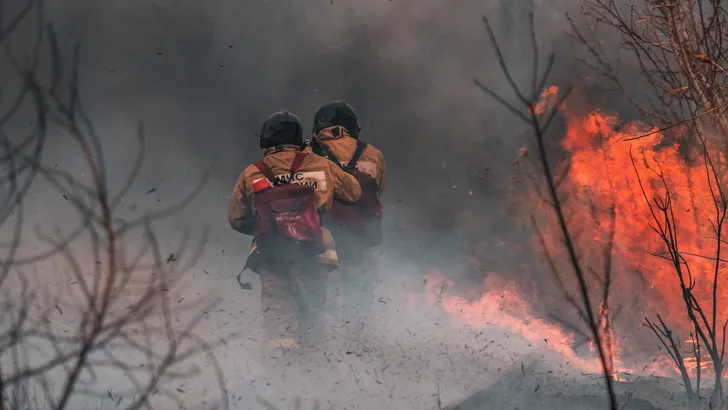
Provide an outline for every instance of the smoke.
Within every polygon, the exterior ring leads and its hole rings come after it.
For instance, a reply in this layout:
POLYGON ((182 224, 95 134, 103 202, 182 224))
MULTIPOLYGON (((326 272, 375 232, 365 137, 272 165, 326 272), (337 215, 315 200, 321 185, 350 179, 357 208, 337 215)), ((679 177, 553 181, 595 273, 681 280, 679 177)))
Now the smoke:
MULTIPOLYGON (((503 182, 504 158, 514 157, 523 142, 520 126, 505 119, 504 110, 498 108, 471 83, 476 77, 502 91, 506 91, 479 16, 486 14, 494 21, 511 64, 525 81, 530 71, 527 18, 529 4, 461 2, 456 6, 446 2, 428 1, 415 4, 389 1, 345 2, 314 1, 304 5, 285 1, 238 2, 217 0, 204 2, 126 1, 98 2, 75 0, 52 5, 48 15, 68 41, 77 40, 82 44, 83 97, 96 122, 112 140, 124 139, 138 119, 146 122, 153 154, 164 155, 165 161, 156 161, 150 173, 162 175, 195 174, 215 166, 211 176, 224 185, 230 185, 241 169, 259 154, 254 134, 267 114, 285 107, 297 113, 309 128, 311 117, 320 104, 343 97, 356 108, 364 124, 363 138, 381 148, 389 160, 393 182, 389 200, 412 199, 407 211, 415 211, 427 202, 429 210, 412 214, 417 224, 429 229, 427 220, 447 219, 473 180, 482 179, 474 194, 489 197, 489 191, 503 182)), ((546 3, 538 19, 542 51, 547 52, 553 39, 563 36, 564 18, 552 18, 564 11, 546 3)))
MULTIPOLYGON (((472 84, 475 77, 513 101, 479 17, 489 15, 518 83, 529 85, 532 58, 527 13, 535 10, 540 53, 559 52, 553 82, 567 81, 580 72, 570 56, 565 11, 571 11, 578 1, 403 1, 369 0, 365 1, 211 0, 207 1, 135 0, 69 0, 48 2, 45 18, 54 23, 66 56, 75 40, 81 43, 81 91, 84 105, 104 143, 111 188, 121 185, 136 150, 136 122, 144 121, 148 144, 145 165, 135 188, 127 197, 125 211, 144 210, 183 198, 205 173, 211 178, 193 204, 161 226, 165 246, 171 246, 183 230, 210 229, 206 256, 198 266, 213 275, 198 275, 188 289, 207 289, 237 303, 241 292, 229 289, 247 254, 248 240, 230 230, 225 217, 229 192, 242 169, 261 155, 255 134, 266 115, 283 108, 294 111, 309 129, 312 116, 322 103, 343 98, 355 107, 363 126, 362 139, 382 149, 390 172, 390 187, 385 197, 388 231, 384 253, 396 270, 423 274, 428 266, 445 266, 455 272, 466 267, 467 243, 480 242, 490 247, 494 238, 521 235, 503 216, 503 199, 512 182, 511 162, 525 142, 529 131, 472 84)), ((48 222, 65 218, 40 187, 33 198, 35 212, 48 222)), ((54 138, 48 161, 58 161, 73 169, 78 160, 60 137, 54 138)), ((12 39, 16 49, 28 44, 20 34, 12 39)), ((240 326, 256 314, 247 312, 235 319, 240 326)))

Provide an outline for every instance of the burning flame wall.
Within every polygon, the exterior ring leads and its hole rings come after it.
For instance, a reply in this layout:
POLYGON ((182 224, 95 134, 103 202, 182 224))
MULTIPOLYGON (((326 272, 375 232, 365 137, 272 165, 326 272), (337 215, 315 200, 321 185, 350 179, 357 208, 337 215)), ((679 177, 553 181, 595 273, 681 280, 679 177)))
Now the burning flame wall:
MULTIPOLYGON (((684 148, 668 138, 687 131, 678 128, 635 139, 656 129, 640 122, 623 123, 617 115, 597 109, 580 113, 567 103, 557 108, 565 120, 565 132, 560 142, 568 154, 568 160, 557 167, 563 176, 560 189, 573 236, 592 287, 592 300, 598 302, 601 285, 598 272, 604 265, 604 251, 611 229, 615 230, 612 256, 614 281, 610 302, 616 335, 613 346, 617 370, 630 371, 650 370, 658 374, 673 371, 673 366, 660 356, 654 365, 658 342, 643 325, 645 316, 661 315, 682 342, 688 342, 694 327, 687 315, 676 272, 663 241, 654 229, 656 223, 646 202, 665 196, 665 184, 671 197, 679 247, 695 282, 695 294, 709 318, 712 313, 712 291, 716 249, 716 207, 713 195, 719 195, 713 174, 701 152, 686 157, 684 148), (616 213, 615 226, 611 227, 611 209, 616 213)), ((506 327, 535 342, 544 340, 546 346, 586 370, 598 371, 597 361, 574 354, 574 334, 534 313, 532 300, 538 298, 538 292, 528 283, 506 281, 511 272, 486 272, 480 298, 445 297, 443 307, 463 323, 480 328, 495 325, 506 327)), ((575 282, 553 214, 535 191, 518 191, 519 201, 537 205, 528 210, 535 216, 549 253, 556 262, 559 275, 567 281, 567 289, 576 295, 575 282)), ((709 142, 708 151, 721 183, 725 184, 724 157, 709 142)), ((428 284, 433 295, 438 288, 453 286, 452 282, 439 272, 431 271, 428 284)), ((536 109, 542 112, 552 109, 558 89, 553 87, 546 91, 536 109)), ((725 321, 727 287, 718 285, 718 326, 725 321)), ((554 278, 531 277, 540 287, 554 278)), ((718 269, 721 277, 725 268, 721 264, 718 269)), ((658 213, 659 224, 667 223, 658 213)), ((533 246, 538 247, 539 239, 534 237, 533 246)))
MULTIPOLYGON (((624 275, 630 275, 630 271, 640 271, 650 286, 642 296, 647 313, 661 313, 683 332, 689 332, 692 326, 688 322, 675 270, 669 259, 665 245, 653 229, 655 223, 645 199, 652 201, 665 195, 663 177, 671 198, 680 249, 689 265, 696 284, 696 294, 707 308, 711 299, 713 275, 715 267, 716 236, 711 227, 716 217, 714 196, 717 192, 714 177, 701 156, 689 166, 680 154, 678 143, 667 141, 663 132, 630 141, 624 141, 652 131, 651 127, 638 123, 621 124, 617 115, 594 111, 583 117, 571 115, 567 107, 560 107, 567 120, 567 132, 562 145, 571 153, 566 190, 574 202, 569 206, 575 226, 594 227, 594 230, 583 229, 582 243, 587 244, 586 251, 592 252, 603 243, 606 227, 601 224, 609 220, 608 209, 613 203, 616 212, 615 255, 623 264, 624 275), (591 203, 593 207, 587 213, 586 203, 591 203)), ((718 167, 719 174, 725 159, 715 148, 709 147, 710 157, 718 167)), ((720 300, 725 296, 725 288, 719 295, 720 300)))

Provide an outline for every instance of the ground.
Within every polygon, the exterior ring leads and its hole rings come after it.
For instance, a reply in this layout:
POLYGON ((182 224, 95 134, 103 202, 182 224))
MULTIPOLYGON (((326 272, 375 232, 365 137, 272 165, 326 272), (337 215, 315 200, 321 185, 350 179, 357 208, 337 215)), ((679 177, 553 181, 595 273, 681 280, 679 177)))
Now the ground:
MULTIPOLYGON (((172 285, 167 295, 177 307, 200 299, 204 302, 220 300, 215 307, 202 307, 175 314, 175 322, 183 325, 202 310, 205 318, 196 331, 211 342, 221 342, 215 353, 221 367, 232 409, 264 409, 263 400, 282 410, 291 408, 298 398, 303 402, 302 410, 312 409, 317 400, 324 408, 345 409, 437 409, 462 403, 460 408, 531 409, 553 410, 600 408, 596 396, 604 391, 598 375, 584 374, 538 340, 526 340, 521 333, 494 325, 475 329, 458 321, 444 311, 436 298, 428 298, 424 275, 434 263, 443 270, 458 263, 436 254, 434 244, 412 244, 428 250, 422 260, 404 259, 392 245, 382 247, 380 258, 382 282, 376 291, 378 301, 371 315, 359 325, 342 327, 329 316, 331 343, 285 371, 266 375, 258 353, 262 336, 260 309, 260 280, 250 271, 243 272, 242 281, 250 285, 241 290, 236 279, 246 257, 248 240, 230 229, 222 213, 213 214, 209 210, 225 210, 228 185, 212 183, 200 195, 206 201, 195 201, 173 218, 155 223, 162 255, 174 253, 185 229, 193 233, 193 244, 206 227, 205 252, 194 262, 186 277, 172 285)), ((165 387, 178 391, 187 408, 207 408, 219 398, 215 377, 205 357, 198 357, 194 362, 199 372, 194 379, 171 380, 165 387)), ((657 408, 674 409, 682 391, 676 383, 641 379, 622 387, 622 395, 634 387, 635 397, 650 400, 657 408)), ((75 286, 61 257, 36 266, 37 290, 55 292, 75 286)), ((176 202, 142 183, 137 196, 126 196, 118 216, 123 219, 136 210, 176 202)), ((124 388, 120 374, 101 373, 89 388, 106 393, 117 403, 129 403, 120 395, 124 388)), ((70 305, 61 304, 47 318, 62 333, 76 329, 70 305)), ((66 218, 43 214, 43 202, 31 202, 27 211, 49 227, 58 224, 61 231, 68 232, 72 226, 62 226, 66 218)), ((72 409, 114 409, 113 403, 78 395, 72 409)), ((336 308, 339 283, 335 273, 328 284, 330 306, 336 308)), ((82 253, 83 243, 74 245, 85 267, 92 260, 82 253)), ((141 235, 133 234, 125 239, 129 244, 141 240, 141 235)), ((154 408, 174 410, 167 401, 154 408)), ((387 216, 396 221, 399 216, 393 208, 387 216)), ((182 189, 176 189, 180 198, 187 192, 182 189)), ((389 240, 401 248, 401 240, 389 240)))

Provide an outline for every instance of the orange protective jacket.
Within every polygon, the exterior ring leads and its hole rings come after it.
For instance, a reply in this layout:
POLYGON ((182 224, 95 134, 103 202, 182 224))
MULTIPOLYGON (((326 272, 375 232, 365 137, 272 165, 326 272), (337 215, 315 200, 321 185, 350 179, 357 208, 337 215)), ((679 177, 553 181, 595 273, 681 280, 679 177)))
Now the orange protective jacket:
MULTIPOLYGON (((294 183, 311 185, 316 193, 318 210, 325 211, 331 208, 334 198, 350 202, 357 202, 361 195, 361 187, 355 178, 341 169, 330 161, 314 154, 308 146, 304 151, 309 154, 304 159, 298 173, 294 175, 294 183)), ((233 229, 247 235, 254 235, 258 223, 253 204, 253 183, 265 177, 256 166, 250 165, 240 175, 232 192, 228 208, 228 221, 233 229)), ((296 145, 283 145, 278 148, 270 147, 265 150, 263 162, 270 168, 276 179, 280 178, 287 179, 290 173, 293 160, 296 154, 301 148, 296 145)), ((323 254, 318 256, 318 261, 325 264, 337 264, 338 260, 333 239, 329 231, 323 227, 324 240, 327 251, 323 254)), ((251 245, 250 255, 258 248, 255 239, 251 245)))
MULTIPOLYGON (((352 138, 345 128, 338 126, 333 126, 322 130, 316 135, 316 139, 321 143, 325 145, 331 154, 333 154, 345 167, 352 157, 357 147, 357 140, 352 138)), ((386 188, 387 182, 387 170, 384 158, 382 152, 370 144, 368 144, 357 163, 357 169, 362 172, 367 173, 377 181, 380 198, 386 188)))

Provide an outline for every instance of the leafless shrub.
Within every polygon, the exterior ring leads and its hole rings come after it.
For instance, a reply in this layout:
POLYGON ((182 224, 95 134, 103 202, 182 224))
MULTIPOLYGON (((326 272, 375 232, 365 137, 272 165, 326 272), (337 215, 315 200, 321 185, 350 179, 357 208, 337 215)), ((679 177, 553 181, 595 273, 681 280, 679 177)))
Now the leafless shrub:
MULTIPOLYGON (((659 164, 646 158, 640 158, 647 165, 647 169, 661 181, 662 194, 650 198, 647 193, 633 156, 632 160, 645 201, 648 205, 653 218, 652 227, 663 243, 678 280, 687 315, 694 327, 695 333, 690 335, 695 342, 694 351, 697 363, 696 386, 694 390, 683 357, 680 351, 679 340, 658 314, 659 326, 645 317, 645 325, 652 330, 670 354, 671 358, 680 372, 689 398, 694 401, 700 397, 700 371, 701 347, 705 350, 712 363, 715 379, 713 394, 710 401, 711 405, 720 406, 724 405, 723 378, 727 319, 718 321, 719 283, 719 279, 724 262, 722 258, 724 238, 722 233, 728 213, 728 201, 706 145, 703 150, 706 175, 715 207, 714 220, 710 221, 714 235, 715 246, 712 276, 712 294, 709 300, 701 300, 696 293, 697 278, 691 267, 689 256, 682 248, 678 231, 679 223, 675 216, 672 189, 669 185, 659 164)), ((697 134, 701 141, 706 142, 701 134, 697 134)))
MULTIPOLYGON (((726 90, 728 56, 724 42, 728 28, 728 16, 721 0, 645 0, 622 3, 611 0, 585 0, 582 14, 586 30, 569 15, 575 38, 587 47, 589 57, 582 60, 598 73, 611 80, 637 109, 649 120, 659 123, 664 128, 684 125, 691 128, 702 124, 691 120, 697 118, 705 119, 701 126, 711 126, 720 137, 724 149, 728 149, 728 126, 726 90), (601 39, 615 31, 620 35, 621 45, 618 56, 626 56, 636 62, 641 78, 638 84, 627 84, 622 74, 621 60, 608 50, 601 39)), ((694 138, 694 131, 677 135, 682 138, 686 148, 700 146, 700 141, 694 138)))
POLYGON ((709 222, 715 237, 715 245, 711 300, 699 300, 695 292, 697 274, 691 271, 690 255, 681 247, 671 191, 678 187, 669 186, 659 165, 649 158, 636 159, 649 162, 647 168, 661 183, 662 194, 654 198, 648 196, 637 172, 646 202, 654 218, 651 225, 664 244, 668 260, 674 268, 688 316, 694 327, 694 334, 677 336, 658 314, 656 323, 645 317, 645 326, 652 330, 679 370, 689 398, 694 401, 700 397, 702 353, 707 355, 715 372, 715 385, 710 406, 725 405, 722 382, 725 336, 725 323, 718 323, 719 278, 723 263, 721 259, 725 218, 728 205, 722 184, 726 170, 723 153, 728 151, 728 127, 725 68, 728 61, 725 40, 728 29, 728 16, 721 0, 645 0, 623 4, 610 0, 585 0, 582 16, 587 29, 579 29, 577 21, 571 20, 575 37, 586 47, 590 57, 582 60, 598 73, 611 80, 646 118, 660 125, 660 129, 639 137, 643 138, 658 132, 675 138, 689 162, 698 159, 702 161, 715 209, 709 222), (636 87, 627 85, 621 73, 620 61, 605 48, 600 38, 603 33, 616 32, 621 36, 621 46, 618 52, 636 61, 641 78, 636 87), (686 354, 694 356, 697 363, 695 389, 685 364, 686 354), (692 340, 693 350, 685 352, 681 346, 681 340, 692 340))
POLYGON ((0 0, 0 45, 13 72, 2 74, 3 81, 15 74, 21 85, 15 95, 8 96, 4 85, 0 97, 0 193, 0 232, 9 232, 9 241, 2 244, 0 267, 0 410, 51 408, 56 409, 79 408, 84 397, 107 402, 110 408, 170 408, 160 402, 165 398, 183 409, 182 389, 171 384, 200 374, 189 360, 203 354, 216 373, 221 399, 205 407, 229 407, 221 371, 212 353, 213 346, 194 333, 208 306, 170 301, 169 291, 183 276, 202 250, 201 244, 183 259, 190 238, 184 236, 175 252, 165 257, 151 223, 180 209, 201 189, 201 184, 181 204, 128 221, 116 216, 122 198, 131 190, 144 158, 144 129, 140 123, 136 139, 140 149, 133 168, 118 193, 109 190, 102 143, 82 105, 79 90, 79 45, 74 46, 69 75, 65 75, 62 54, 52 26, 44 20, 42 0, 29 0, 9 21, 4 14, 6 4, 0 0), (58 204, 50 199, 46 209, 53 209, 69 203, 79 216, 79 224, 65 236, 58 228, 51 234, 38 228, 34 238, 27 238, 27 193, 34 182, 55 191, 58 204), (44 162, 48 138, 66 138, 77 146, 85 168, 83 179, 44 162), (51 258, 62 258, 71 270, 67 285, 44 291, 34 284, 42 280, 36 267, 51 258), (14 50, 11 37, 21 24, 32 24, 36 36, 31 50, 14 50), (25 112, 33 112, 32 130, 25 135, 13 135, 8 129, 13 119, 25 112), (103 388, 104 379, 114 375, 122 385, 103 388), (179 324, 178 314, 193 310, 194 318, 179 324), (32 255, 26 251, 40 242, 48 249, 32 255), (42 70, 40 61, 47 57, 50 69, 42 70), (39 78, 42 71, 50 73, 47 82, 39 78))

